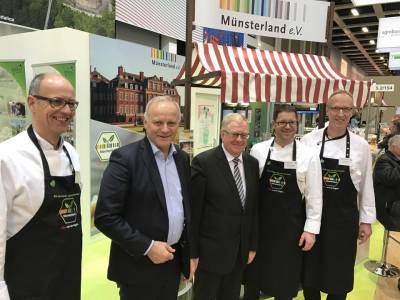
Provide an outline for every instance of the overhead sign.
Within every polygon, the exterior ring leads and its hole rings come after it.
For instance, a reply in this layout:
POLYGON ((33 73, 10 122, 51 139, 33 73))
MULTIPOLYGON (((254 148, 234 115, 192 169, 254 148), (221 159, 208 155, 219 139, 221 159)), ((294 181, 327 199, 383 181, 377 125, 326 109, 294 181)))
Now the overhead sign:
POLYGON ((356 6, 361 6, 377 4, 390 3, 398 2, 398 0, 351 0, 355 7, 356 6))
POLYGON ((195 14, 195 24, 201 26, 250 34, 280 38, 321 42, 326 42, 327 11, 328 13, 329 2, 309 0, 295 0, 281 1, 277 0, 265 1, 258 1, 256 5, 251 0, 237 1, 202 0, 196 1, 195 14))
POLYGON ((376 84, 374 83, 371 87, 371 91, 376 92, 394 92, 394 84, 376 84))
POLYGON ((377 48, 379 52, 393 52, 400 51, 400 17, 392 17, 388 18, 380 18, 379 21, 378 35, 377 44, 377 48))
POLYGON ((396 52, 394 53, 390 53, 389 58, 389 69, 392 70, 400 70, 400 52, 396 52))

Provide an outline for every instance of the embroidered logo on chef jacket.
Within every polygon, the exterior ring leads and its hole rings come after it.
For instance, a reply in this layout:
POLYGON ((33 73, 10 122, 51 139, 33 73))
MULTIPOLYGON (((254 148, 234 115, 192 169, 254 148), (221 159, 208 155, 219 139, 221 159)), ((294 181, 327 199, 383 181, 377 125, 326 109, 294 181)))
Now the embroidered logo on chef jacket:
POLYGON ((269 184, 272 191, 279 192, 283 193, 284 191, 283 190, 286 185, 286 182, 285 175, 280 173, 275 173, 273 174, 272 174, 269 180, 269 184))
POLYGON ((340 175, 338 170, 328 170, 324 173, 323 177, 323 181, 324 187, 325 187, 329 189, 334 189, 334 190, 338 189, 337 187, 341 180, 340 175))
POLYGON ((59 210, 59 215, 63 222, 66 226, 62 226, 62 228, 69 228, 73 227, 78 226, 78 207, 74 199, 75 198, 64 198, 61 203, 61 206, 59 210))

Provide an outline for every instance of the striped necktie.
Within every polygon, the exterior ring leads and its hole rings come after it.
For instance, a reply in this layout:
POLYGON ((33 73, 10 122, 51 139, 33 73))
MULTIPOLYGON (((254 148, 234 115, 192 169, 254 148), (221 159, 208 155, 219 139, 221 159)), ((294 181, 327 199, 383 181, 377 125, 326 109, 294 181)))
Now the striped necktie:
POLYGON ((238 168, 239 158, 238 159, 237 157, 233 159, 234 167, 234 178, 236 183, 240 198, 243 209, 245 205, 245 195, 242 180, 240 173, 239 166, 238 168))

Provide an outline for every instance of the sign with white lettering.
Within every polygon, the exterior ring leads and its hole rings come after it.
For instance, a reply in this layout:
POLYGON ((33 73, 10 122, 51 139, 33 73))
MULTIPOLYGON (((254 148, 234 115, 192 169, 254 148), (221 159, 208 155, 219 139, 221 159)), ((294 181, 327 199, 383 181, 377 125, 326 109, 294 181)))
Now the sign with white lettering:
POLYGON ((396 52, 394 53, 390 53, 389 58, 389 69, 392 70, 400 70, 400 52, 396 52))
POLYGON ((279 38, 313 41, 318 42, 326 42, 327 11, 328 13, 329 2, 309 0, 283 0, 260 1, 259 5, 254 5, 252 0, 237 1, 232 5, 230 1, 208 0, 197 0, 195 10, 195 23, 196 25, 256 35, 269 36, 279 38))
POLYGON ((378 84, 374 83, 371 87, 371 91, 376 92, 393 92, 394 90, 394 84, 378 84))
POLYGON ((400 17, 392 17, 388 18, 380 18, 379 21, 378 35, 377 44, 377 48, 378 52, 391 52, 400 51, 400 17))

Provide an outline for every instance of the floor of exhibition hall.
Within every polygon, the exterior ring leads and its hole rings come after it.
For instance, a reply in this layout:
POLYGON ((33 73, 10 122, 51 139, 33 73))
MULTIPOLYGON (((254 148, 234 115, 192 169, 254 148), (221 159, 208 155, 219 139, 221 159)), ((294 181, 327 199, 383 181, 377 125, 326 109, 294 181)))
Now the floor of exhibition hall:
MULTIPOLYGON (((83 253, 82 295, 82 300, 118 300, 118 291, 115 283, 107 280, 106 275, 109 251, 109 239, 102 238, 89 243, 85 245, 83 253)), ((365 260, 357 264, 355 268, 355 282, 354 289, 347 297, 348 300, 391 300, 400 299, 400 292, 397 287, 398 279, 379 278, 365 269, 364 264, 365 260)), ((370 241, 369 259, 380 260, 382 250, 383 228, 379 223, 373 224, 373 234, 370 241)), ((400 245, 390 238, 388 249, 388 262, 400 267, 400 245)), ((400 233, 390 233, 398 240, 400 240, 400 233)), ((305 299, 300 291, 297 300, 305 299)))

